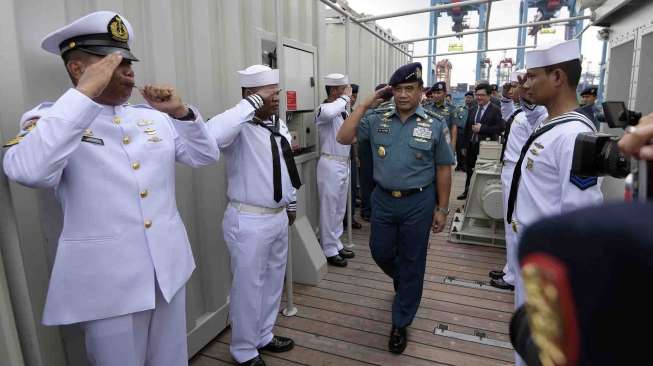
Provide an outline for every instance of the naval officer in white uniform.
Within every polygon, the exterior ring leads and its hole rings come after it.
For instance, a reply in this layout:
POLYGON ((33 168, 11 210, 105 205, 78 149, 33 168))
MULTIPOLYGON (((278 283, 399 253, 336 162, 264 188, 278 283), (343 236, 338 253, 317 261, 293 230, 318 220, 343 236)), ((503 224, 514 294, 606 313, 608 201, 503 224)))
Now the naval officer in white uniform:
POLYGON ((85 332, 86 348, 90 364, 105 366, 174 366, 187 365, 185 285, 195 267, 189 241, 175 202, 175 162, 198 166, 214 163, 218 157, 218 150, 197 110, 184 104, 172 87, 145 86, 141 91, 149 105, 125 105, 135 85, 135 76, 130 64, 137 60, 128 48, 134 33, 130 23, 116 12, 103 11, 90 14, 46 36, 42 43, 42 48, 63 58, 74 87, 69 89, 55 103, 45 103, 29 112, 22 121, 20 134, 5 145, 4 170, 9 178, 27 186, 54 188, 63 211, 64 222, 52 271, 43 317, 44 325, 80 323, 85 332))
MULTIPOLYGON (((547 46, 542 46, 526 53, 527 74, 521 91, 524 98, 537 105, 546 107, 546 112, 529 116, 539 122, 521 150, 519 159, 515 167, 508 200, 507 221, 518 237, 522 235, 525 228, 543 218, 569 212, 582 207, 601 204, 604 200, 600 188, 600 179, 596 177, 582 177, 571 174, 571 170, 575 141, 578 134, 586 132, 595 132, 595 124, 577 109, 576 90, 581 75, 580 48, 578 40, 571 40, 547 46)), ((516 277, 515 304, 517 308, 526 302, 521 274, 516 277)), ((517 365, 523 364, 522 360, 517 357, 517 365)), ((514 263, 518 263, 517 258, 510 258, 514 263)), ((532 109, 532 106, 524 104, 525 108, 532 109)), ((515 256, 519 253, 515 251, 510 255, 515 256)))
POLYGON ((321 104, 316 113, 316 123, 319 134, 321 154, 317 166, 317 181, 320 204, 320 243, 329 264, 336 266, 343 267, 347 265, 347 258, 354 258, 354 252, 344 248, 340 238, 343 232, 343 221, 347 206, 350 171, 350 146, 341 144, 336 141, 338 131, 347 117, 352 94, 352 90, 347 76, 340 74, 328 74, 324 79, 327 95, 327 99, 321 104))
POLYGON ((224 238, 230 252, 233 281, 230 296, 230 311, 232 334, 230 349, 232 356, 240 365, 257 366, 265 365, 258 351, 283 352, 292 349, 294 343, 291 339, 273 335, 272 331, 279 309, 286 267, 288 243, 288 226, 294 222, 296 207, 296 191, 301 185, 290 145, 291 137, 284 121, 277 118, 279 102, 278 94, 279 70, 260 65, 253 65, 242 71, 238 71, 243 98, 236 106, 209 120, 208 125, 227 161, 228 193, 229 202, 223 221, 224 238))

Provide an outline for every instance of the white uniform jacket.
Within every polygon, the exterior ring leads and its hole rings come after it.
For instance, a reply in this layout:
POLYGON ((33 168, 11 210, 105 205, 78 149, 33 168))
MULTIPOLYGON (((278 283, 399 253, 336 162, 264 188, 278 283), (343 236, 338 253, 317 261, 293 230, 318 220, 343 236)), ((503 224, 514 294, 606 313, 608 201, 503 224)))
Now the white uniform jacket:
POLYGON ((550 120, 545 121, 544 124, 560 122, 566 120, 570 120, 555 127, 535 140, 528 151, 521 167, 521 181, 519 187, 513 219, 516 219, 519 233, 523 233, 522 228, 542 218, 568 212, 582 207, 601 204, 604 200, 600 189, 601 179, 596 177, 583 178, 571 175, 571 169, 576 136, 580 133, 593 131, 593 123, 584 115, 575 111, 566 113, 550 120), (577 121, 582 119, 585 123, 577 121))
POLYGON ((53 187, 63 210, 64 223, 51 276, 42 322, 47 325, 66 324, 112 317, 155 308, 156 280, 165 300, 169 302, 190 277, 195 265, 186 231, 177 209, 175 195, 175 161, 196 167, 213 163, 218 160, 218 150, 198 112, 196 121, 178 121, 148 106, 105 106, 97 104, 76 90, 71 88, 52 105, 44 104, 33 117, 40 117, 35 128, 18 143, 7 150, 4 159, 4 171, 10 179, 31 187, 53 187))
POLYGON ((334 102, 322 104, 319 108, 316 115, 316 123, 319 133, 321 153, 349 158, 351 145, 343 145, 337 142, 336 138, 339 130, 348 115, 346 111, 350 98, 343 95, 335 100, 334 102))
MULTIPOLYGON (((292 185, 284 159, 279 136, 275 137, 279 151, 282 189, 282 198, 280 202, 275 202, 273 194, 273 160, 271 151, 270 132, 263 127, 251 122, 254 117, 255 110, 250 103, 243 99, 234 107, 210 119, 207 124, 210 134, 215 138, 220 149, 227 161, 228 191, 228 197, 231 202, 242 203, 259 207, 276 208, 288 206, 292 211, 296 200, 296 190, 292 185)), ((284 121, 278 120, 280 133, 290 144, 292 140, 287 127, 284 121)))

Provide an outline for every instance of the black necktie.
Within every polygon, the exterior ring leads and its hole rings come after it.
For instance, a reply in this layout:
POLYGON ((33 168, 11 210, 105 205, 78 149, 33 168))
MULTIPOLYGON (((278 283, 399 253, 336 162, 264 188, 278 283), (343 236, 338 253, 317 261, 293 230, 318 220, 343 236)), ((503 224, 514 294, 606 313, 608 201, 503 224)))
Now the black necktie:
POLYGON ((260 121, 254 120, 258 125, 266 129, 270 132, 270 138, 273 167, 273 176, 274 198, 275 202, 279 202, 282 197, 281 172, 279 151, 275 136, 280 136, 281 146, 283 155, 292 185, 295 189, 299 189, 302 184, 295 163, 291 147, 285 137, 276 130, 260 121))

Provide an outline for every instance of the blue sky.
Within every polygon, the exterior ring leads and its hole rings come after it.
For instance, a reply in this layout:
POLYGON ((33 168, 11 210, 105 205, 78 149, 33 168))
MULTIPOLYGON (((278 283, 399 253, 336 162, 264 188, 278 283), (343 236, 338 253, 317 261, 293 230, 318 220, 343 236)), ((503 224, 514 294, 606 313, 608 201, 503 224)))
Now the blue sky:
MULTIPOLYGON (((429 24, 429 13, 423 13, 402 17, 379 20, 378 24, 391 30, 394 35, 401 39, 409 39, 428 36, 429 24)), ((424 8, 430 6, 430 0, 348 0, 349 5, 356 11, 374 15, 378 15, 406 10, 424 8)), ((598 74, 601 55, 602 43, 597 38, 598 27, 590 27, 583 35, 582 40, 583 64, 584 72, 589 71, 598 74)), ((501 0, 493 3, 490 21, 490 26, 495 27, 519 24, 519 6, 520 0, 501 0)), ((453 64, 452 77, 452 84, 463 83, 474 83, 475 75, 476 53, 463 55, 445 56, 453 64)), ((516 46, 517 40, 517 29, 489 33, 489 48, 498 48, 516 46)), ((437 47, 437 53, 448 52, 449 44, 462 42, 464 51, 477 49, 477 35, 469 35, 460 40, 456 38, 447 38, 438 40, 437 47)), ((554 26, 556 34, 539 34, 538 43, 542 44, 564 39, 564 25, 554 26)), ((492 60, 493 68, 492 74, 496 75, 495 68, 504 57, 511 57, 516 61, 516 51, 501 51, 486 54, 492 60)), ((441 16, 438 23, 438 33, 451 33, 452 20, 448 17, 441 16)), ((428 54, 428 42, 423 41, 415 43, 415 55, 423 55, 428 54)), ((478 13, 471 13, 468 17, 468 22, 472 29, 478 25, 478 13)), ((566 8, 560 12, 559 17, 568 18, 568 12, 566 8)), ((533 20, 535 9, 531 9, 529 16, 529 21, 533 20)), ((529 36, 526 44, 533 44, 534 38, 529 36)), ((415 59, 422 62, 426 69, 427 59, 415 59)), ((586 20, 584 25, 590 24, 586 20)))

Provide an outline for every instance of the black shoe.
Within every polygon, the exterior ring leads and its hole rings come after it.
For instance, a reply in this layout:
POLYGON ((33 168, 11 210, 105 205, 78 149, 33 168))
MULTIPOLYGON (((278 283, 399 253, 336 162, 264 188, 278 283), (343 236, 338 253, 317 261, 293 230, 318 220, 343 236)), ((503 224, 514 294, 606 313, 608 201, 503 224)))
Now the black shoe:
POLYGON ((405 349, 407 345, 407 333, 406 328, 398 328, 393 326, 392 329, 389 342, 389 351, 396 354, 401 354, 405 349))
POLYGON ((467 192, 465 192, 463 193, 457 197, 457 200, 465 200, 467 197, 467 192))
POLYGON ((242 363, 238 363, 238 366, 266 366, 265 362, 264 362, 260 356, 260 355, 252 359, 242 363))
POLYGON ((505 274, 503 271, 495 270, 493 270, 489 272, 489 277, 492 279, 497 280, 502 279, 505 274))
POLYGON ((347 265, 347 260, 341 256, 339 255, 334 255, 336 256, 327 257, 327 263, 334 266, 341 267, 346 267, 347 265))
POLYGON ((344 248, 339 251, 339 255, 343 258, 348 259, 354 258, 355 257, 355 253, 352 251, 344 248))
POLYGON ((514 291, 514 286, 506 282, 502 279, 493 279, 490 281, 490 285, 496 288, 507 290, 514 291))
POLYGON ((295 345, 293 340, 289 338, 285 337, 278 336, 274 336, 272 340, 265 346, 259 349, 259 351, 266 351, 276 353, 286 352, 292 349, 295 345))

